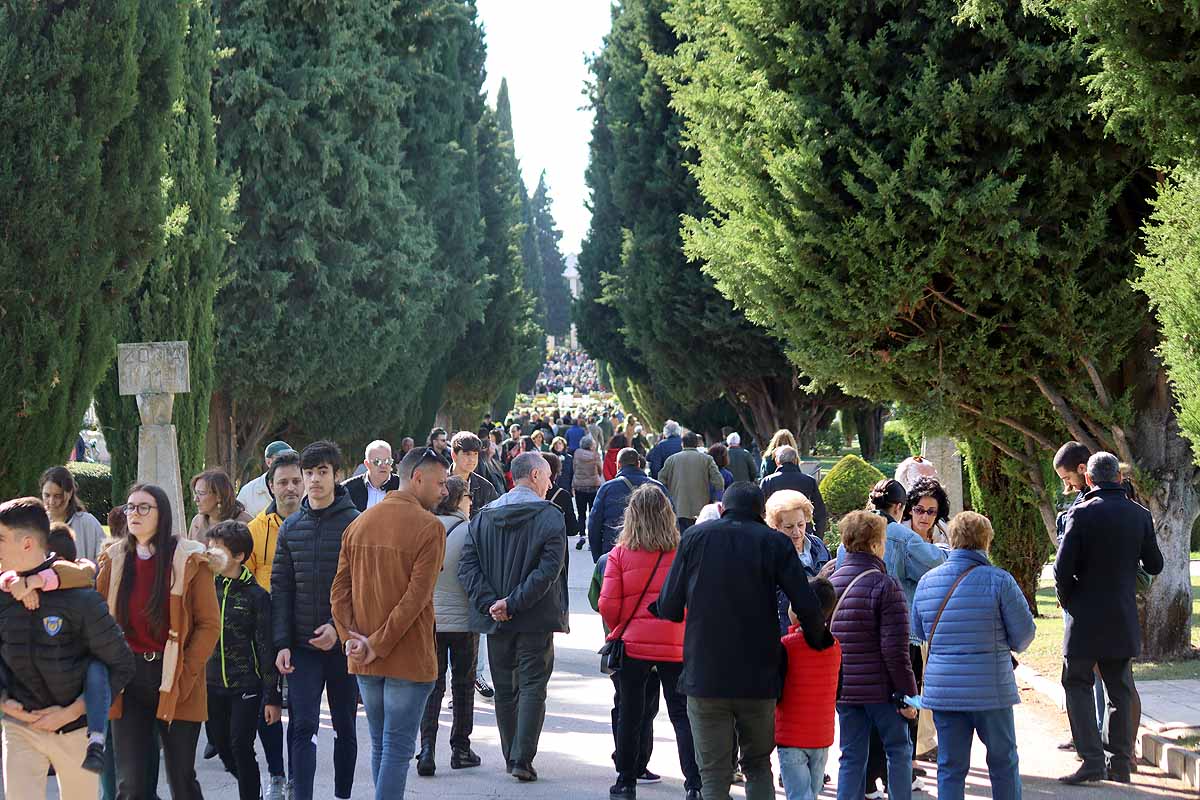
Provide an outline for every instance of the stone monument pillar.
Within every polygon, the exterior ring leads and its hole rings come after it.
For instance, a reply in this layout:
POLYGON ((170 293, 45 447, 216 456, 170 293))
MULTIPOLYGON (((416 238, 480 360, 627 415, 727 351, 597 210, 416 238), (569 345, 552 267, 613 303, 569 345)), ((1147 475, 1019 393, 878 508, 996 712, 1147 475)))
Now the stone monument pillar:
POLYGON ((922 448, 922 455, 931 462, 937 470, 940 482, 948 494, 950 505, 950 512, 952 516, 962 511, 964 506, 963 497, 963 481, 962 460, 955 441, 947 436, 924 438, 922 448))
POLYGON ((118 365, 119 391, 121 395, 135 395, 141 421, 139 432, 137 481, 158 485, 165 491, 172 504, 174 533, 182 538, 188 530, 184 520, 184 508, 176 429, 172 422, 173 399, 175 394, 190 392, 189 350, 187 341, 125 344, 118 344, 118 365))

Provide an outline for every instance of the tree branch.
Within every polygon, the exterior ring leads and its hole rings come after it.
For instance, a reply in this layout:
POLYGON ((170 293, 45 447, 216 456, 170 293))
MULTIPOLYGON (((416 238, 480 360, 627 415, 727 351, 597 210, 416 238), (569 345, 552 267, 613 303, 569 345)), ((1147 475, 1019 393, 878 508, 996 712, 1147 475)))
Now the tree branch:
POLYGON ((1006 445, 999 439, 989 434, 982 434, 983 438, 996 449, 1008 457, 1022 464, 1028 468, 1032 466, 1032 464, 1027 457, 1019 454, 1014 450, 1006 445))
POLYGON ((1063 420, 1074 439, 1087 447, 1093 452, 1103 449, 1095 438, 1082 426, 1064 398, 1039 375, 1033 374, 1032 380, 1063 420))
POLYGON ((1053 451, 1057 448, 1046 438, 1014 419, 1007 417, 996 418, 985 415, 982 410, 963 402, 959 402, 959 407, 979 417, 991 420, 1009 427, 1027 437, 1031 438, 1044 449, 1053 451))
POLYGON ((982 317, 966 308, 957 302, 952 300, 943 293, 935 289, 931 286, 927 286, 925 289, 944 303, 959 312, 977 320, 983 321, 982 317))
POLYGON ((1039 496, 1038 506, 1052 549, 1056 551, 1058 546, 1057 535, 1056 514, 1051 500, 1051 496, 1045 484, 1042 468, 1036 459, 1036 449, 1033 441, 1027 437, 1025 441, 1025 450, 1032 463, 1025 463, 1031 481, 1039 496))
MULTIPOLYGON (((1111 413, 1112 409, 1111 398, 1093 361, 1089 357, 1081 356, 1080 360, 1091 380, 1101 406, 1111 413)), ((1114 422, 1109 425, 1117 453, 1121 460, 1133 465, 1134 459, 1132 450, 1122 426, 1114 422)))

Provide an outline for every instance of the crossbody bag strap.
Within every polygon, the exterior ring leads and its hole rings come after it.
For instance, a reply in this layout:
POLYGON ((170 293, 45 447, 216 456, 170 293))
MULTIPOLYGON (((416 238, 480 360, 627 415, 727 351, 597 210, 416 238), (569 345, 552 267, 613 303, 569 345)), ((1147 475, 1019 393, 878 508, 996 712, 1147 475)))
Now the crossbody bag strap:
POLYGON ((651 574, 644 587, 628 618, 618 628, 621 632, 617 639, 623 638, 624 629, 630 623, 646 594, 650 585, 651 585, 663 558, 665 551, 660 551, 654 567, 651 574))
POLYGON ((873 573, 881 574, 877 568, 871 568, 860 573, 847 585, 846 589, 842 592, 837 601, 830 617, 830 625, 833 622, 844 600, 848 595, 852 587, 863 578, 873 573))
POLYGON ((927 644, 931 650, 934 635, 941 617, 951 597, 960 584, 968 574, 981 565, 975 564, 967 569, 955 580, 943 601, 936 614, 927 639, 927 644))
POLYGON ((632 483, 627 477, 618 475, 618 476, 626 485, 630 492, 633 492, 635 488, 632 483))

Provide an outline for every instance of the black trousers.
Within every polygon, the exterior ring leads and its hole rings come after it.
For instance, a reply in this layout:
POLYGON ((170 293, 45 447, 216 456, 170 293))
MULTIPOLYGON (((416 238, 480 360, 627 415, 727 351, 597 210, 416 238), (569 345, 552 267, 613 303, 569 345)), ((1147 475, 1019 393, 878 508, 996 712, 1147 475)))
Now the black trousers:
POLYGON ((173 800, 204 800, 195 772, 196 749, 201 728, 200 722, 175 721, 169 724, 156 719, 162 673, 162 660, 148 662, 135 653, 135 675, 124 691, 122 718, 112 722, 118 800, 154 800, 157 787, 148 784, 146 762, 158 755, 152 732, 157 729, 161 743, 167 778, 173 800))
POLYGON ((222 688, 209 685, 208 690, 208 709, 209 715, 208 734, 227 770, 237 776, 240 800, 259 800, 261 783, 254 747, 262 701, 261 692, 222 688))
MULTIPOLYGON (((641 744, 637 766, 636 774, 641 775, 647 768, 653 752, 653 724, 659 710, 660 682, 657 671, 651 671, 646 679, 644 691, 644 722, 640 740, 641 744)), ((618 737, 618 725, 621 702, 621 684, 618 672, 610 675, 614 689, 613 707, 611 711, 611 723, 614 742, 614 751, 612 757, 615 767, 618 758, 617 751, 620 745, 618 737)))
POLYGON ((435 643, 438 661, 438 677, 426 703, 420 726, 421 750, 435 748, 442 701, 445 693, 448 662, 451 671, 452 713, 453 717, 450 740, 452 749, 466 749, 470 747, 470 739, 473 729, 474 686, 479 639, 478 634, 466 632, 450 633, 436 632, 435 643))
POLYGON ((621 686, 618 725, 617 771, 622 782, 633 783, 644 768, 640 759, 643 747, 642 737, 647 721, 648 710, 645 704, 645 688, 651 674, 657 671, 670 719, 675 731, 680 764, 685 777, 685 789, 700 789, 701 779, 687 709, 687 698, 676 691, 676 684, 682 669, 681 663, 644 661, 626 657, 617 675, 621 686))
POLYGON ((1130 659, 1101 660, 1065 657, 1062 675, 1068 717, 1077 753, 1083 761, 1085 768, 1103 770, 1105 766, 1104 748, 1096 718, 1096 705, 1094 693, 1094 667, 1098 667, 1111 707, 1108 719, 1108 749, 1112 754, 1109 764, 1116 772, 1127 774, 1132 765, 1136 722, 1133 717, 1133 697, 1135 692, 1130 659))
POLYGON ((597 492, 596 490, 592 490, 588 491, 575 489, 575 502, 577 513, 577 531, 580 536, 586 535, 586 524, 589 510, 594 504, 597 492))
POLYGON ((545 716, 547 687, 554 665, 554 634, 550 632, 502 632, 487 635, 488 655, 495 688, 495 711, 504 757, 507 763, 531 765, 536 755, 545 716))

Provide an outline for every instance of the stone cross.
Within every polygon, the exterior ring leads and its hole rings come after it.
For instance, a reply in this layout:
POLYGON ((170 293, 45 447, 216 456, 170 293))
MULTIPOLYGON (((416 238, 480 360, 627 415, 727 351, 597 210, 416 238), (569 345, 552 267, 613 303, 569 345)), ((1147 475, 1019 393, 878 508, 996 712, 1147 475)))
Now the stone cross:
POLYGON ((172 505, 174 534, 185 537, 188 529, 184 522, 184 508, 176 429, 172 422, 173 399, 175 394, 190 392, 189 349, 186 341, 118 344, 118 365, 119 391, 121 395, 135 395, 140 417, 137 482, 157 484, 165 491, 172 505))
POLYGON ((947 493, 949 499, 951 516, 961 512, 964 508, 962 461, 955 441, 950 437, 941 436, 924 438, 921 454, 931 462, 937 470, 940 482, 947 493))

